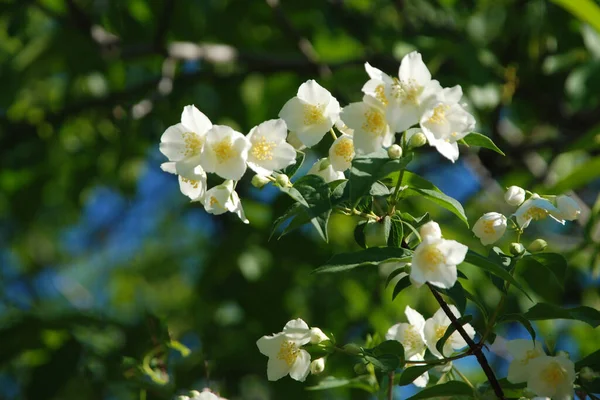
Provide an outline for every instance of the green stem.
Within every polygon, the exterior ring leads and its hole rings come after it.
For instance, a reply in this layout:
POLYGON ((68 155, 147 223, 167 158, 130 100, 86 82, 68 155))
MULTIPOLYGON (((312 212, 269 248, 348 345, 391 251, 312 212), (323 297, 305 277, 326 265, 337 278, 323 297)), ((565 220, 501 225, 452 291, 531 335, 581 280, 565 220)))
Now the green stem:
POLYGON ((337 140, 337 136, 333 128, 333 126, 330 130, 330 133, 334 141, 337 140))
POLYGON ((464 374, 454 366, 453 367, 453 371, 457 373, 462 380, 474 390, 475 390, 475 388, 474 386, 464 374))
POLYGON ((355 215, 366 219, 373 220, 379 220, 379 216, 373 213, 372 212, 367 214, 368 213, 361 212, 355 209, 355 208, 351 209, 347 207, 341 206, 337 206, 336 210, 339 210, 342 214, 347 215, 355 215))
POLYGON ((390 203, 388 210, 388 214, 391 216, 395 211, 396 204, 398 200, 398 193, 399 193, 402 182, 405 169, 403 168, 400 173, 398 180, 396 184, 394 192, 392 196, 392 203, 390 203))

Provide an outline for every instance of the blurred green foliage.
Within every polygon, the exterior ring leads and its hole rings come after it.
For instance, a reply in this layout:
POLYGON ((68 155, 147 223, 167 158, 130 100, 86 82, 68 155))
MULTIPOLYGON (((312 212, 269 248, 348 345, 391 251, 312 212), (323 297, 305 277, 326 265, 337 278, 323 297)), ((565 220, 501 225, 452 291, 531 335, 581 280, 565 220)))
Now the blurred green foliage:
MULTIPOLYGON (((165 398, 207 385, 232 399, 370 398, 366 391, 343 389, 326 392, 305 392, 305 386, 289 379, 266 383, 266 358, 258 352, 254 342, 262 335, 280 331, 287 320, 297 317, 334 334, 340 343, 364 340, 367 333, 383 333, 402 318, 406 303, 430 316, 438 307, 427 292, 410 287, 391 302, 391 288, 383 289, 385 280, 372 266, 336 276, 310 274, 334 253, 355 250, 353 232, 356 221, 336 214, 330 222, 330 243, 326 246, 309 228, 269 242, 271 223, 290 203, 289 198, 264 196, 242 181, 240 192, 251 226, 244 226, 231 216, 207 217, 198 206, 187 204, 173 178, 159 171, 158 139, 167 126, 178 122, 183 105, 194 104, 215 123, 227 123, 244 132, 266 119, 274 118, 303 81, 314 77, 344 104, 360 100, 360 88, 367 79, 364 61, 394 75, 402 55, 419 49, 433 74, 445 86, 461 84, 478 122, 478 130, 490 136, 507 155, 466 150, 460 160, 466 175, 431 153, 422 156, 419 171, 442 180, 455 173, 472 185, 455 194, 461 201, 471 222, 487 211, 508 211, 500 196, 504 187, 514 184, 544 193, 573 192, 586 206, 581 221, 560 229, 544 223, 527 231, 526 243, 543 236, 552 250, 566 253, 569 262, 564 291, 546 295, 556 304, 600 307, 598 231, 600 169, 600 39, 597 3, 573 1, 568 8, 591 25, 585 24, 560 7, 568 2, 535 0, 314 0, 296 1, 188 0, 1 0, 0 5, 0 277, 0 398, 99 399, 165 398), (179 341, 193 350, 186 358, 177 350, 179 341), (575 12, 578 3, 595 11, 575 12)), ((539 336, 582 357, 599 348, 598 330, 581 323, 538 322, 539 336)), ((444 225, 445 234, 483 253, 484 249, 454 216, 414 196, 409 203, 415 213, 429 212, 444 225)), ((479 270, 464 265, 465 287, 481 296, 489 309, 498 303, 499 293, 479 270)), ((330 358, 326 370, 334 376, 355 376, 346 360, 330 358)), ((506 310, 515 313, 530 308, 530 301, 513 291, 506 310)), ((481 382, 482 372, 470 371, 481 382)), ((518 328, 508 325, 506 335, 518 328)))

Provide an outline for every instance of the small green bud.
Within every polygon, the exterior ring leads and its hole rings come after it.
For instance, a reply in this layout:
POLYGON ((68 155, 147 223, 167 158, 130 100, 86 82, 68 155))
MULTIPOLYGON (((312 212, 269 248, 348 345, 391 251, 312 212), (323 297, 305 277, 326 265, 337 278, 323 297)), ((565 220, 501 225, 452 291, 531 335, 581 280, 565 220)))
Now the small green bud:
POLYGON ((510 250, 511 254, 515 255, 515 256, 523 254, 525 251, 525 250, 524 246, 520 243, 511 243, 510 246, 510 250))
POLYGON ((579 374, 580 378, 586 381, 591 381, 595 379, 595 378, 599 375, 593 371, 590 367, 584 367, 580 370, 579 374))
POLYGON ((361 375, 366 373, 367 371, 366 365, 362 363, 356 363, 353 368, 356 374, 361 375))
POLYGON ((189 392, 189 396, 193 398, 198 397, 202 394, 200 392, 196 390, 193 390, 189 392))
POLYGON ((318 168, 319 172, 324 170, 328 168, 331 164, 328 158, 323 158, 320 163, 318 168))
POLYGON ((406 263, 404 267, 404 271, 405 273, 410 275, 412 268, 412 264, 410 263, 406 263))
POLYGON ((263 188, 266 184, 267 185, 270 181, 267 177, 259 175, 254 175, 251 181, 251 184, 255 187, 259 189, 263 188))
POLYGON ((393 145, 389 147, 387 151, 388 153, 388 157, 391 159, 398 159, 401 157, 402 157, 403 152, 402 148, 398 145, 397 144, 393 144, 393 145))
POLYGON ((281 187, 291 187, 292 185, 289 178, 286 174, 278 174, 276 178, 276 183, 281 187))
POLYGON ((529 245, 528 250, 533 253, 540 252, 546 249, 547 245, 546 241, 542 239, 536 239, 529 245))
POLYGON ((426 144, 427 143, 427 139, 425 135, 421 132, 418 132, 413 135, 409 141, 409 148, 412 149, 420 147, 426 144))
POLYGON ((364 229, 365 240, 365 244, 367 248, 376 247, 383 247, 387 245, 387 241, 385 231, 385 226, 382 219, 382 222, 369 221, 364 229))
POLYGON ((355 355, 362 353, 362 349, 357 345, 353 343, 349 343, 345 345, 344 344, 343 348, 347 353, 355 355))

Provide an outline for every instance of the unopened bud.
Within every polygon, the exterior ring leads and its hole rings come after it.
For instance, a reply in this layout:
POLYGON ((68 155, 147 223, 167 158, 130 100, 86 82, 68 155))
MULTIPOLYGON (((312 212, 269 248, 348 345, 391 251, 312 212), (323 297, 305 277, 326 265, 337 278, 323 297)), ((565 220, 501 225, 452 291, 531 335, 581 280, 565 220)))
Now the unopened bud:
POLYGON ((189 396, 193 399, 193 398, 201 396, 201 393, 200 392, 196 390, 193 390, 189 392, 189 396))
POLYGON ((409 143, 409 148, 412 149, 420 147, 426 144, 427 143, 427 139, 425 135, 421 132, 417 132, 410 138, 409 143))
POLYGON ((362 351, 362 349, 357 345, 353 343, 349 343, 345 345, 344 344, 343 348, 346 352, 350 354, 357 355, 361 353, 362 351))
POLYGON ((410 275, 412 268, 412 264, 410 263, 406 263, 404 267, 404 271, 405 273, 410 275))
POLYGON ((251 184, 255 187, 260 189, 262 188, 270 182, 270 181, 267 177, 259 175, 254 175, 251 181, 251 184))
POLYGON ((540 252, 546 249, 547 245, 548 245, 546 241, 542 239, 536 239, 529 245, 528 250, 533 253, 540 252))
POLYGON ((426 237, 430 237, 438 239, 442 237, 441 229, 438 223, 437 223, 433 221, 430 221, 420 227, 419 229, 419 233, 422 239, 425 239, 426 237))
POLYGON ((518 206, 524 202, 526 193, 524 189, 520 187, 516 186, 510 186, 505 193, 504 198, 507 203, 512 206, 518 206))
POLYGON ((321 342, 329 339, 328 336, 319 328, 315 327, 310 329, 310 337, 311 335, 310 342, 313 344, 317 344, 321 342))
POLYGON ((524 246, 520 243, 511 243, 510 246, 510 250, 511 254, 515 255, 515 256, 523 254, 525 251, 525 250, 524 246))
POLYGON ((397 144, 393 144, 393 145, 389 147, 387 151, 388 153, 388 157, 391 159, 398 159, 401 157, 402 157, 403 152, 402 148, 398 145, 397 144))
POLYGON ((362 363, 356 363, 353 368, 356 374, 361 375, 366 373, 367 371, 366 365, 362 363))
POLYGON ((325 368, 325 358, 318 358, 320 359, 313 360, 310 364, 310 370, 311 374, 315 375, 319 374, 323 372, 325 368))
POLYGON ((581 379, 585 380, 586 381, 590 381, 594 380, 597 376, 598 374, 593 371, 590 367, 583 367, 580 371, 579 375, 581 379))
POLYGON ((276 178, 276 183, 281 187, 288 187, 292 186, 292 185, 289 178, 286 174, 278 174, 276 178))

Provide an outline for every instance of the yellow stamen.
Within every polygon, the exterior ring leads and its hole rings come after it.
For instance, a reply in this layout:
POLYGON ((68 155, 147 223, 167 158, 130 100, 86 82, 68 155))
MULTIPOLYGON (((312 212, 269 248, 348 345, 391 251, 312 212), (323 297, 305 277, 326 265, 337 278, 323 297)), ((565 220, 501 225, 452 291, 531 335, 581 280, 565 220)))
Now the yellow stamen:
POLYGON ((220 205, 217 199, 213 196, 210 197, 210 203, 209 201, 210 207, 214 207, 216 205, 220 205))
POLYGON ((382 113, 375 109, 371 108, 364 114, 365 118, 365 122, 361 125, 363 130, 377 136, 381 135, 384 131, 386 124, 385 117, 382 113))
POLYGON ((212 148, 215 153, 218 163, 222 163, 227 161, 234 156, 233 145, 231 138, 227 137, 222 140, 212 145, 212 148))
POLYGON ((382 84, 376 87, 374 93, 375 91, 375 98, 381 102, 384 106, 388 106, 388 100, 385 94, 384 85, 382 84))
POLYGON ((185 146, 184 156, 188 157, 198 155, 201 151, 204 143, 204 139, 198 135, 193 132, 186 132, 182 134, 182 135, 185 146))
POLYGON ((325 122, 325 117, 323 113, 326 106, 319 104, 315 105, 307 104, 303 105, 304 119, 304 124, 307 125, 319 124, 325 122))
POLYGON ((394 78, 394 81, 392 85, 392 94, 404 104, 409 104, 418 105, 418 98, 421 93, 423 88, 413 79, 409 79, 408 81, 401 81, 397 78, 394 78))
POLYGON ((422 338, 413 326, 411 324, 404 332, 403 344, 405 348, 413 350, 417 350, 418 348, 422 346, 422 338))
POLYGON ((536 206, 529 208, 524 215, 525 218, 528 219, 538 220, 546 218, 549 214, 549 212, 543 208, 535 207, 536 206))
POLYGON ((531 360, 538 357, 540 354, 537 350, 533 349, 535 350, 529 350, 525 353, 525 357, 524 358, 520 360, 520 364, 525 365, 527 365, 529 362, 531 360))
POLYGON ((489 234, 493 234, 495 233, 494 224, 495 221, 493 220, 487 220, 483 222, 483 229, 484 233, 489 234))
POLYGON ((422 257, 425 262, 425 268, 432 270, 436 268, 439 265, 445 262, 445 257, 443 253, 434 245, 429 245, 423 250, 422 257))
POLYGON ((289 366, 287 367, 291 367, 299 355, 300 351, 295 343, 286 340, 281 343, 280 349, 278 353, 277 358, 284 361, 289 366))
POLYGON ((544 369, 541 373, 541 378, 547 385, 552 386, 556 386, 562 382, 566 379, 566 373, 560 365, 559 363, 555 362, 551 362, 548 367, 544 369))
POLYGON ((250 153, 253 157, 260 161, 265 161, 269 160, 269 161, 273 159, 273 150, 276 146, 275 142, 268 141, 263 135, 262 137, 253 143, 250 153))
POLYGON ((435 342, 439 341, 444 335, 446 333, 447 327, 445 326, 437 326, 435 330, 435 342))
POLYGON ((446 110, 447 112, 450 107, 449 106, 444 104, 440 104, 433 109, 433 115, 429 118, 428 122, 434 124, 440 125, 446 121, 446 115, 445 117, 446 110))
POLYGON ((199 187, 201 182, 197 180, 193 180, 184 178, 183 177, 181 178, 182 182, 187 183, 193 187, 191 188, 198 189, 199 187))
POLYGON ((343 157, 346 162, 351 162, 354 154, 354 150, 353 141, 347 138, 341 140, 335 147, 334 152, 337 156, 343 157))

